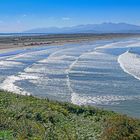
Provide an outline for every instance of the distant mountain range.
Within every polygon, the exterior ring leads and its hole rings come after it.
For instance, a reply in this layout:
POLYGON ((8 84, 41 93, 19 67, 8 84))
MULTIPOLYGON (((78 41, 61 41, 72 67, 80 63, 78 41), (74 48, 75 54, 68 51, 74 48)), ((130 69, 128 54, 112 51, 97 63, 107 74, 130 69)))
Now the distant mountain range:
POLYGON ((136 25, 129 24, 125 23, 103 23, 101 24, 93 24, 81 25, 70 27, 66 27, 60 28, 56 27, 42 28, 37 28, 26 31, 23 33, 46 33, 51 34, 56 33, 54 34, 61 33, 140 33, 140 26, 136 25))

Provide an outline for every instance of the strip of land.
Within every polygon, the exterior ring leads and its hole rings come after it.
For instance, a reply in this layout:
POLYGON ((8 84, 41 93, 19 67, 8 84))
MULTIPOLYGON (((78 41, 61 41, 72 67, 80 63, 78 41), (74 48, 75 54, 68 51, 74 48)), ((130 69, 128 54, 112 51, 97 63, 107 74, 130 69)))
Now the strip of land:
POLYGON ((39 46, 43 46, 58 45, 62 45, 70 43, 76 43, 94 41, 99 40, 103 40, 119 38, 137 37, 140 37, 140 35, 138 34, 68 34, 50 35, 40 35, 39 36, 38 34, 33 36, 33 35, 15 36, 6 36, 0 37, 0 51, 2 52, 13 49, 24 49, 39 46))

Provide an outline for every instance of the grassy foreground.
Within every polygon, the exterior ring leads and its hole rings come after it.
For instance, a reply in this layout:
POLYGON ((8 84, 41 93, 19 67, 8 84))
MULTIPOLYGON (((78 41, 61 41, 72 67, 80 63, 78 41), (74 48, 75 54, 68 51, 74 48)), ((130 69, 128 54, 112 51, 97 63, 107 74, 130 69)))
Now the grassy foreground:
POLYGON ((22 96, 0 91, 0 140, 95 140, 93 139, 102 140, 140 140, 140 120, 127 117, 127 116, 120 115, 113 112, 106 111, 92 107, 86 106, 85 108, 84 106, 80 107, 69 103, 62 103, 51 101, 47 99, 40 99, 30 96, 22 96))

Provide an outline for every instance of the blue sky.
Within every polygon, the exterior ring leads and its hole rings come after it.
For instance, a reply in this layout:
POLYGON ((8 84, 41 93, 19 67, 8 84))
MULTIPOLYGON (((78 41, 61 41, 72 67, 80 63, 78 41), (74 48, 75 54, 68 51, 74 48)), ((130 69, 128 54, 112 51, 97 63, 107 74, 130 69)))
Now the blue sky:
POLYGON ((140 0, 0 0, 0 32, 18 32, 33 28, 42 27, 59 26, 57 27, 72 26, 82 24, 90 24, 106 22, 113 22, 117 23, 119 22, 123 22, 140 25, 140 0))

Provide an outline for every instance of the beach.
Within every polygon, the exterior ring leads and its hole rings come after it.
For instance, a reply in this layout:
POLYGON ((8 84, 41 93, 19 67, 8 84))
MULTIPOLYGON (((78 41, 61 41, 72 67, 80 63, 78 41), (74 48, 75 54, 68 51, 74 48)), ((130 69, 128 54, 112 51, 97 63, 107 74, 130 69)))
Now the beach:
POLYGON ((68 34, 48 35, 35 35, 33 36, 29 34, 23 36, 21 35, 14 35, 14 34, 10 36, 9 35, 1 36, 0 39, 0 51, 3 52, 7 51, 8 50, 24 49, 33 48, 31 47, 41 46, 46 45, 44 46, 56 45, 60 46, 66 44, 70 44, 84 42, 94 41, 98 40, 102 40, 114 38, 125 38, 133 36, 140 36, 137 34, 68 34))
POLYGON ((96 35, 87 35, 66 35, 66 37, 60 35, 50 36, 16 37, 7 37, 8 41, 5 42, 6 38, 1 38, 1 40, 6 46, 1 47, 0 62, 0 89, 11 92, 24 95, 32 95, 40 98, 46 98, 63 102, 70 102, 77 105, 91 105, 119 112, 136 117, 140 117, 139 106, 139 101, 140 97, 139 92, 139 80, 134 77, 139 77, 139 67, 135 67, 139 61, 139 54, 127 55, 127 51, 131 49, 135 53, 139 53, 139 36, 137 35, 116 34, 96 35), (130 66, 127 60, 131 61, 130 66), (135 107, 135 110, 131 107, 135 107), (16 42, 12 42, 16 40, 16 42))

